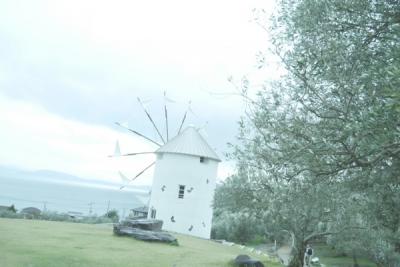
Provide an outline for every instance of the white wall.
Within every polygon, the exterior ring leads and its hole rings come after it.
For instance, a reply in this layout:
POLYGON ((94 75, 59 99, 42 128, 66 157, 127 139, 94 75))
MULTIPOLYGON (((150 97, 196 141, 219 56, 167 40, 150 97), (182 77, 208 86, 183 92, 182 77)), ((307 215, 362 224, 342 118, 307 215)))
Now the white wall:
POLYGON ((156 162, 150 204, 149 219, 151 215, 151 208, 156 208, 156 218, 164 221, 163 229, 176 232, 209 239, 210 237, 212 217, 212 203, 216 182, 218 162, 207 158, 205 163, 200 163, 200 157, 180 154, 164 153, 158 157, 156 162), (185 185, 185 191, 183 199, 178 198, 179 185, 185 185), (174 216, 175 222, 171 222, 171 216, 174 216), (163 186, 165 186, 165 190, 161 191, 163 186), (192 192, 187 191, 193 187, 192 192), (192 231, 188 230, 193 225, 192 231))

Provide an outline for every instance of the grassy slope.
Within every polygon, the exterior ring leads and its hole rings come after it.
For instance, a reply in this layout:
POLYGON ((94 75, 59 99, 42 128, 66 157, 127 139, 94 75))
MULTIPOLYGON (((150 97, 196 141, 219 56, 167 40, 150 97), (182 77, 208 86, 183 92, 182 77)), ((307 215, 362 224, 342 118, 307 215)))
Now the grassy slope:
MULTIPOLYGON (((182 235, 176 235, 181 246, 176 246, 138 241, 128 237, 113 236, 111 226, 81 224, 58 222, 11 219, 0 219, 0 267, 15 267, 24 266, 35 267, 56 266, 61 267, 66 266, 70 267, 77 266, 118 266, 173 267, 193 267, 232 266, 228 263, 236 256, 245 252, 236 247, 229 247, 209 241, 182 235)), ((268 267, 279 266, 279 264, 268 262, 266 257, 256 255, 249 255, 255 258, 261 259, 268 267)))

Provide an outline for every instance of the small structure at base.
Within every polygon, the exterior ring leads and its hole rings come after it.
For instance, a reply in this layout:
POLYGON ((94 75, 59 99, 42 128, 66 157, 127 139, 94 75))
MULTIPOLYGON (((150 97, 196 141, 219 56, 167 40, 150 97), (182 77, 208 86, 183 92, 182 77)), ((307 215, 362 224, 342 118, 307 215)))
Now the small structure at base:
POLYGON ((121 236, 129 236, 139 240, 148 241, 170 243, 176 243, 177 239, 169 233, 161 231, 163 221, 159 220, 152 220, 142 219, 136 220, 128 219, 114 225, 113 230, 114 234, 121 236))
POLYGON ((311 264, 316 266, 320 266, 320 262, 318 257, 315 257, 311 259, 311 264))
POLYGON ((83 213, 81 212, 72 211, 68 211, 67 214, 71 219, 83 219, 85 217, 83 213))
POLYGON ((236 266, 243 267, 264 267, 263 262, 262 264, 259 260, 253 259, 252 259, 247 255, 238 255, 235 259, 234 261, 236 266))
POLYGON ((134 218, 147 218, 148 214, 148 207, 146 206, 141 206, 143 207, 139 207, 132 209, 131 210, 131 215, 130 213, 129 217, 134 218))

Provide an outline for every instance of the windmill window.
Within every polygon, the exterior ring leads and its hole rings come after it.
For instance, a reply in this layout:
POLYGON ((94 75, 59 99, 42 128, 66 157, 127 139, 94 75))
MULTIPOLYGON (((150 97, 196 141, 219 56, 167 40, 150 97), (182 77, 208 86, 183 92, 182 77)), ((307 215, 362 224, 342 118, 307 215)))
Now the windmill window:
POLYGON ((208 162, 207 158, 203 157, 200 157, 200 163, 207 163, 208 162))
POLYGON ((182 199, 184 198, 185 186, 186 185, 179 185, 178 198, 182 199))

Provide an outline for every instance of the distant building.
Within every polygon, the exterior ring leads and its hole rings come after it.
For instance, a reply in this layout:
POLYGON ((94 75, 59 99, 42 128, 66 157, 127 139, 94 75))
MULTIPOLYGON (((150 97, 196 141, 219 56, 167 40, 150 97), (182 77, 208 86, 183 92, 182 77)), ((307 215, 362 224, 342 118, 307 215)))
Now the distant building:
POLYGON ((9 211, 10 210, 10 206, 4 206, 0 205, 0 212, 3 211, 9 211))
POLYGON ((25 215, 29 218, 36 218, 40 216, 41 212, 41 210, 35 207, 29 207, 22 209, 20 212, 20 213, 25 215))
POLYGON ((209 239, 210 238, 212 218, 212 203, 216 182, 218 164, 221 160, 200 134, 195 127, 189 126, 185 130, 162 146, 155 152, 157 156, 152 187, 148 218, 160 219, 163 220, 163 229, 176 232, 209 239))
POLYGON ((70 218, 75 219, 81 219, 85 218, 84 214, 81 212, 72 211, 68 211, 67 213, 70 218))
POLYGON ((4 211, 8 211, 15 212, 17 211, 14 206, 15 205, 7 206, 0 205, 0 212, 4 211))

